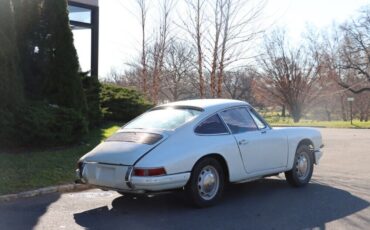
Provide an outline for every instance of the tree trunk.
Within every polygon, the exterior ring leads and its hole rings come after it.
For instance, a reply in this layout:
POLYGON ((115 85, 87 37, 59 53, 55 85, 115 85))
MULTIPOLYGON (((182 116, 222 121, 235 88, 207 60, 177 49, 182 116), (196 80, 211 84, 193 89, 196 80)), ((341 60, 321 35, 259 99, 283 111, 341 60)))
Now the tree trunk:
POLYGON ((203 55, 201 43, 201 23, 200 19, 201 15, 200 16, 201 10, 201 5, 199 0, 197 1, 197 5, 196 30, 196 39, 197 43, 198 61, 198 65, 199 85, 199 89, 200 97, 203 98, 204 98, 204 88, 203 67, 203 55))
POLYGON ((282 112, 281 116, 285 118, 286 116, 286 109, 285 105, 282 105, 282 112))
POLYGON ((299 114, 292 114, 293 121, 294 123, 298 123, 300 121, 301 115, 299 114))
POLYGON ((290 112, 291 115, 293 119, 294 123, 295 123, 299 122, 302 116, 302 112, 301 108, 298 105, 294 105, 290 112))
POLYGON ((327 116, 327 120, 330 121, 331 121, 331 113, 329 109, 328 110, 327 105, 325 105, 325 111, 327 116))

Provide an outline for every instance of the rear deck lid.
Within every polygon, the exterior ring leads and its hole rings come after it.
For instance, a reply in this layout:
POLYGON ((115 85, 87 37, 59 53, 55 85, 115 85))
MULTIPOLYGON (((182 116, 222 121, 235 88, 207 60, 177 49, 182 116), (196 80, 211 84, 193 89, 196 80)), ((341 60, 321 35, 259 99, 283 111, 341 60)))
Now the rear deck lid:
POLYGON ((136 132, 131 131, 127 132, 118 132, 113 135, 103 142, 97 146, 91 151, 84 156, 83 156, 81 160, 89 162, 94 162, 110 164, 133 165, 137 160, 159 144, 167 138, 167 134, 163 133, 145 132, 136 132))

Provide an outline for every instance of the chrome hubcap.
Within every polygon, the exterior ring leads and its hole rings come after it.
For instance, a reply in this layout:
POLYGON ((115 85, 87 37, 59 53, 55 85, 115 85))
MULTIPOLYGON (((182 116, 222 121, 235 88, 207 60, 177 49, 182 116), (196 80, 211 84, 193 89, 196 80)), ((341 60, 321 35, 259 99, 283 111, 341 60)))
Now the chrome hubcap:
POLYGON ((306 179, 309 173, 309 160, 306 153, 302 153, 297 157, 296 164, 296 172, 299 179, 302 180, 306 179))
POLYGON ((201 171, 198 177, 198 190, 199 194, 203 199, 208 200, 212 199, 217 193, 219 186, 219 176, 217 170, 212 166, 205 166, 201 171))

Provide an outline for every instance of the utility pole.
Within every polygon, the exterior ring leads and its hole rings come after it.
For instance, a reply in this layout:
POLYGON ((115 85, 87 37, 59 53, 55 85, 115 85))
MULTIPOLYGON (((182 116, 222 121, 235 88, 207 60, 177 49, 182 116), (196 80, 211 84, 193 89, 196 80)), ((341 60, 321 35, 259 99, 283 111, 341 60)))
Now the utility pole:
POLYGON ((352 107, 352 103, 354 100, 354 98, 352 97, 348 97, 347 100, 349 102, 350 106, 350 115, 351 125, 353 125, 353 116, 352 107))

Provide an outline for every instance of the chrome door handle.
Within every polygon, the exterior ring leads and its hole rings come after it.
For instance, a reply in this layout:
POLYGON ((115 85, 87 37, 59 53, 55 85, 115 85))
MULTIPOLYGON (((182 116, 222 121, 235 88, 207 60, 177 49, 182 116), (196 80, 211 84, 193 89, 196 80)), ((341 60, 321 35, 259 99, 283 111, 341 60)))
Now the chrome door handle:
POLYGON ((239 145, 243 145, 248 144, 248 141, 244 139, 242 141, 241 139, 238 143, 239 145))

